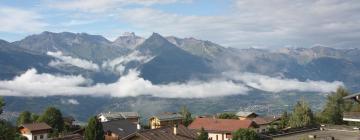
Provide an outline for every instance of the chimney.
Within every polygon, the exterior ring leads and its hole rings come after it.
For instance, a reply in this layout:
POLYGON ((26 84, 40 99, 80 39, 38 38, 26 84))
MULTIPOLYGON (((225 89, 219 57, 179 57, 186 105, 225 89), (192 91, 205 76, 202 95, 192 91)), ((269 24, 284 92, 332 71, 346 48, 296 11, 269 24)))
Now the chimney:
POLYGON ((177 129, 178 125, 176 123, 173 128, 173 131, 174 135, 177 135, 177 129))
POLYGON ((138 122, 137 124, 137 130, 140 130, 141 128, 140 124, 138 122))

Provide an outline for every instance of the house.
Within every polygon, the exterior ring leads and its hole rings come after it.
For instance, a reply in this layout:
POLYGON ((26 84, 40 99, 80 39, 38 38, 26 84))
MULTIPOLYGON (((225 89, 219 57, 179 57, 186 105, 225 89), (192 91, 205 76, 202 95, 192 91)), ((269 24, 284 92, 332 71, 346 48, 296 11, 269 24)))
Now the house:
POLYGON ((196 139, 197 135, 196 131, 193 131, 187 128, 183 125, 175 125, 173 126, 164 126, 160 128, 145 130, 139 131, 133 135, 132 135, 127 138, 124 139, 126 140, 192 140, 196 139))
POLYGON ((56 138, 52 138, 48 140, 84 140, 83 136, 79 134, 70 134, 69 135, 61 136, 56 138))
POLYGON ((33 123, 29 124, 24 124, 19 127, 19 131, 21 135, 25 137, 29 140, 48 140, 49 138, 48 134, 51 132, 52 128, 48 125, 45 123, 33 123))
POLYGON ((107 113, 101 113, 98 115, 98 119, 99 118, 101 122, 105 122, 115 120, 121 120, 125 119, 130 121, 136 124, 139 123, 139 118, 140 118, 138 113, 136 112, 109 112, 107 113))
POLYGON ((248 112, 240 111, 241 112, 237 112, 236 115, 238 116, 239 120, 250 119, 256 118, 258 115, 256 113, 252 112, 248 112))
POLYGON ((124 138, 129 136, 129 135, 133 134, 139 130, 140 130, 140 126, 139 124, 135 124, 132 122, 128 120, 114 120, 112 121, 102 122, 104 133, 105 131, 105 140, 120 140, 124 138))
POLYGON ((232 138, 232 132, 233 132, 241 128, 245 128, 249 129, 251 128, 255 129, 259 127, 258 126, 254 121, 246 119, 244 120, 226 119, 206 118, 197 118, 187 127, 192 130, 196 130, 198 133, 203 127, 207 133, 208 131, 209 139, 210 140, 231 140, 232 138))
MULTIPOLYGON (((277 121, 281 120, 280 119, 280 117, 275 116, 271 116, 259 117, 259 116, 251 120, 253 121, 258 125, 257 132, 261 132, 260 133, 268 131, 271 125, 277 121)), ((277 127, 275 124, 274 127, 277 127)))
POLYGON ((162 113, 155 115, 149 119, 150 127, 152 129, 161 128, 159 127, 168 126, 172 126, 176 124, 182 124, 183 116, 177 113, 173 113, 165 112, 167 113, 162 113))
MULTIPOLYGON (((354 122, 360 122, 360 112, 344 112, 343 117, 343 121, 354 122)), ((356 93, 354 94, 353 94, 343 97, 343 99, 347 100, 351 100, 355 102, 360 103, 360 93, 356 93)))

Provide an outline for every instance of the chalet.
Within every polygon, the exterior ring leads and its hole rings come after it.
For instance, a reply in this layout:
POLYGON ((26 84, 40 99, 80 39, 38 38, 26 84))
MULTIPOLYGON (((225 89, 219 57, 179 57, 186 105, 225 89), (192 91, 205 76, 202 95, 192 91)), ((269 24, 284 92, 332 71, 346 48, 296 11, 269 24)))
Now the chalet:
POLYGON ((242 111, 235 114, 238 116, 239 120, 250 119, 256 118, 258 115, 256 113, 252 112, 244 112, 242 111))
POLYGON ((105 140, 120 140, 133 134, 139 130, 140 130, 140 126, 139 124, 135 124, 132 122, 128 120, 114 120, 112 121, 102 122, 103 128, 103 129, 105 132, 105 140))
MULTIPOLYGON (((257 130, 257 132, 264 132, 268 131, 271 125, 276 122, 280 120, 280 117, 275 116, 271 116, 259 117, 259 116, 251 120, 253 121, 259 126, 257 130)), ((273 126, 277 127, 276 125, 273 126)))
POLYGON ((159 127, 168 126, 172 126, 176 124, 182 124, 183 116, 177 113, 173 113, 167 112, 165 113, 163 113, 155 115, 149 119, 150 127, 152 129, 161 128, 159 127))
POLYGON ((196 139, 197 135, 196 131, 193 131, 189 129, 182 125, 175 125, 173 126, 164 126, 160 128, 145 130, 139 131, 133 135, 132 135, 128 137, 124 139, 126 140, 192 140, 196 139))
POLYGON ((233 132, 241 128, 254 129, 258 128, 258 126, 254 121, 246 119, 245 120, 225 119, 205 118, 197 118, 187 127, 190 129, 199 132, 203 127, 207 133, 208 131, 209 140, 231 140, 232 138, 232 132, 233 132))
MULTIPOLYGON (((344 112, 343 117, 343 121, 356 122, 360 122, 360 112, 344 112)), ((360 103, 360 93, 354 93, 356 94, 349 95, 344 97, 343 99, 347 100, 351 100, 355 102, 360 103)))
POLYGON ((19 127, 19 131, 21 135, 25 137, 29 140, 48 140, 49 138, 49 136, 48 136, 52 129, 50 126, 45 123, 33 123, 29 124, 24 124, 19 127))
POLYGON ((98 115, 98 119, 99 118, 101 122, 105 122, 115 120, 123 120, 125 119, 130 121, 136 124, 139 123, 139 118, 140 118, 138 113, 136 112, 109 112, 107 113, 101 113, 98 115))

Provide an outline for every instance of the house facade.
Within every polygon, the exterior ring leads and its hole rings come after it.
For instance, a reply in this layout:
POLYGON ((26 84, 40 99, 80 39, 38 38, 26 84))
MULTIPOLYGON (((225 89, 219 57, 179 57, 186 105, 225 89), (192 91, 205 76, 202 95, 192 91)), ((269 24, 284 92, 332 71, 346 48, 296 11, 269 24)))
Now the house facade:
POLYGON ((208 139, 211 140, 231 140, 232 138, 232 132, 233 132, 241 128, 253 129, 257 129, 259 127, 258 126, 254 121, 250 120, 244 120, 226 119, 206 118, 197 118, 187 127, 190 129, 199 132, 203 127, 207 133, 208 131, 208 139))
POLYGON ((19 127, 19 131, 21 135, 25 137, 29 140, 48 140, 49 138, 49 133, 51 132, 52 128, 48 125, 45 123, 33 123, 29 124, 24 124, 19 127))
POLYGON ((183 116, 177 113, 163 113, 155 115, 149 119, 150 127, 152 129, 160 128, 164 126, 172 126, 176 124, 182 124, 183 116))

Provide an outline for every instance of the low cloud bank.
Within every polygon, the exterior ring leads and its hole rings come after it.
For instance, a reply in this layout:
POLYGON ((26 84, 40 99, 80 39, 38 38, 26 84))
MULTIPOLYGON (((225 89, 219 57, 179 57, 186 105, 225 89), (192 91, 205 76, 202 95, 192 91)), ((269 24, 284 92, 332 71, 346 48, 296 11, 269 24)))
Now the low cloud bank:
POLYGON ((215 79, 208 81, 189 81, 185 83, 172 83, 160 85, 154 85, 149 81, 139 77, 140 73, 138 71, 130 70, 128 74, 120 77, 117 82, 109 84, 104 84, 102 83, 93 85, 90 80, 80 76, 71 76, 55 75, 44 73, 38 73, 35 69, 31 69, 23 74, 16 77, 12 80, 4 81, 0 81, 0 95, 5 96, 52 96, 59 95, 64 96, 81 95, 102 96, 121 97, 145 95, 150 95, 155 97, 174 98, 198 98, 222 96, 241 94, 246 94, 253 89, 257 89, 271 92, 292 91, 327 92, 334 91, 338 86, 342 86, 343 82, 307 81, 302 82, 295 79, 287 79, 276 77, 272 77, 250 73, 240 73, 230 72, 224 73, 222 79, 215 79))
POLYGON ((309 92, 320 92, 325 93, 329 92, 334 91, 340 86, 344 86, 343 82, 337 81, 332 82, 320 81, 307 80, 305 81, 300 81, 296 79, 289 79, 278 77, 271 77, 269 76, 252 73, 246 73, 230 72, 226 72, 222 74, 228 78, 234 80, 241 81, 248 86, 257 89, 270 92, 294 91, 309 92))
POLYGON ((95 71, 99 71, 99 66, 91 61, 89 61, 82 59, 76 58, 69 56, 63 55, 63 53, 59 51, 57 52, 47 52, 47 55, 54 57, 60 60, 51 61, 49 64, 51 66, 59 66, 69 64, 78 67, 88 70, 95 71))
POLYGON ((109 70, 113 72, 118 73, 121 75, 123 75, 125 71, 126 65, 127 64, 130 62, 135 61, 133 62, 138 62, 142 64, 143 64, 151 60, 153 57, 146 55, 142 55, 139 51, 135 51, 125 56, 122 56, 114 59, 110 61, 106 61, 102 63, 102 68, 105 69, 109 70))

